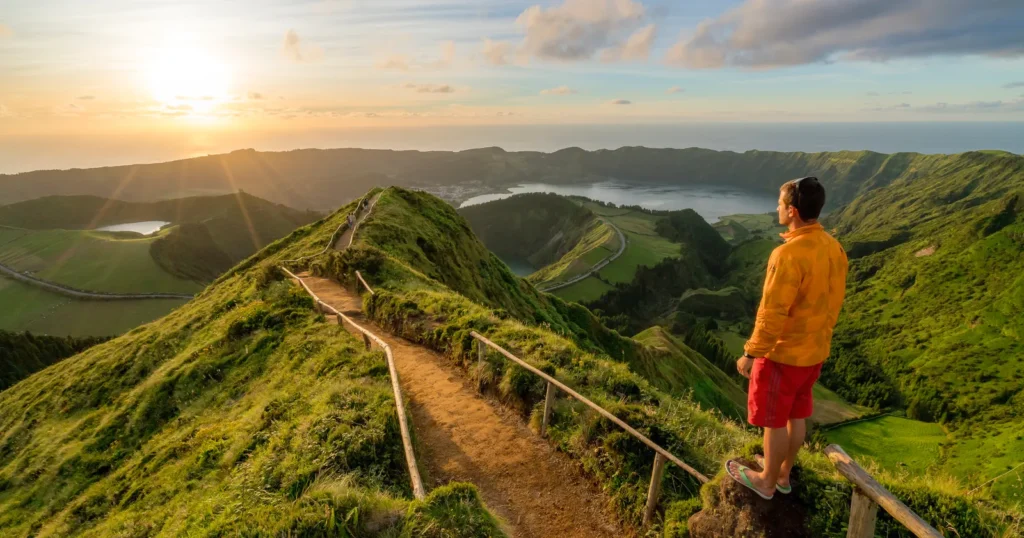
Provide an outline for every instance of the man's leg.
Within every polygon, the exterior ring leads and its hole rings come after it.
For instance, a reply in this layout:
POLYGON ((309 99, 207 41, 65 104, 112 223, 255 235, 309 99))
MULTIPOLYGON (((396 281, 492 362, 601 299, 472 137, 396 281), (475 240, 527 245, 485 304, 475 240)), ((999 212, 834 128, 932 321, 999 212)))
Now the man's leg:
POLYGON ((787 425, 788 443, 789 443, 787 455, 781 466, 777 482, 783 486, 790 486, 790 474, 795 464, 797 455, 805 439, 806 433, 806 419, 790 419, 787 425))
POLYGON ((756 479, 752 477, 752 482, 763 492, 773 492, 790 452, 790 433, 786 427, 778 428, 764 428, 764 469, 756 475, 756 479))

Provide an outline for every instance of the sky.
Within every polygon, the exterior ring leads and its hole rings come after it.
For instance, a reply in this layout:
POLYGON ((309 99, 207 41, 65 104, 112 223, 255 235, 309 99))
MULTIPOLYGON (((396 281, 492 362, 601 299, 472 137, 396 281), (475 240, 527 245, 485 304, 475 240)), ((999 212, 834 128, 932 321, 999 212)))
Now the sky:
POLYGON ((191 155, 274 139, 273 145, 318 145, 317 132, 418 129, 433 126, 625 125, 748 122, 1024 122, 1024 3, 1019 0, 682 0, 676 1, 594 0, 518 1, 312 0, 306 1, 6 0, 0 10, 0 144, 12 149, 0 153, 0 172, 43 166, 63 154, 98 155, 100 160, 191 155))

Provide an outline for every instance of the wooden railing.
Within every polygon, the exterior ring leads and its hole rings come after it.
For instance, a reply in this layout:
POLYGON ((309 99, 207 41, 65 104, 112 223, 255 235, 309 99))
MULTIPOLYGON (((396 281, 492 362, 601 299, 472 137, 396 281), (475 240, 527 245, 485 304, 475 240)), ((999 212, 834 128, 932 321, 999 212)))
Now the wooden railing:
POLYGON ((427 495, 419 472, 407 419, 403 397, 392 351, 389 345, 380 338, 320 299, 302 280, 286 268, 281 266, 282 271, 288 276, 299 283, 314 300, 318 310, 336 315, 339 325, 348 324, 361 334, 365 345, 368 350, 373 342, 384 351, 388 367, 397 410, 401 436, 414 496, 418 499, 422 499, 427 495))
POLYGON ((878 508, 882 507, 896 520, 905 526, 918 538, 942 538, 942 534, 922 519, 875 480, 861 467, 838 445, 832 444, 825 448, 825 452, 840 473, 855 485, 852 495, 850 517, 847 538, 871 538, 875 536, 875 526, 878 508))
POLYGON ((648 438, 608 411, 559 381, 522 360, 480 334, 474 331, 470 334, 478 342, 478 368, 481 372, 487 346, 494 349, 507 358, 543 379, 547 382, 546 395, 540 430, 540 435, 545 436, 557 388, 581 402, 611 421, 655 451, 651 480, 649 487, 647 500, 643 516, 643 525, 647 526, 653 517, 660 493, 666 461, 671 461, 702 483, 706 483, 710 479, 648 438))

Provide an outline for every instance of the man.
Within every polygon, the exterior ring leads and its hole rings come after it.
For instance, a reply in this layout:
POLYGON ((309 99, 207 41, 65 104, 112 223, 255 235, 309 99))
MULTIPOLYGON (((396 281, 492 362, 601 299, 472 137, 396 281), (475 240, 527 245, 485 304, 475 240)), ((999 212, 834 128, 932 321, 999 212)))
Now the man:
POLYGON ((757 472, 733 460, 726 463, 726 469, 730 476, 765 499, 771 499, 776 491, 785 494, 791 492, 790 475, 806 433, 805 420, 813 411, 812 388, 820 373, 822 363, 828 357, 831 339, 844 296, 848 265, 846 255, 839 243, 824 230, 817 220, 825 201, 825 190, 815 177, 807 177, 785 183, 781 188, 778 209, 779 222, 789 230, 781 235, 786 242, 774 250, 769 259, 766 278, 752 336, 745 345, 745 353, 737 362, 737 370, 750 380, 748 396, 748 422, 764 429, 764 459, 760 461, 763 471, 757 472))

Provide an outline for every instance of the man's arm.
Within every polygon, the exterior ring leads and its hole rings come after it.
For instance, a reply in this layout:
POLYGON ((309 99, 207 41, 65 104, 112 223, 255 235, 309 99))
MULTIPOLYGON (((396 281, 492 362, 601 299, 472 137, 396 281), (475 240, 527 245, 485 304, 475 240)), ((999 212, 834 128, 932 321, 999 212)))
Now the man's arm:
POLYGON ((781 334, 790 309, 797 295, 801 279, 800 268, 780 254, 780 249, 776 249, 770 257, 761 301, 756 318, 753 333, 744 348, 746 354, 756 357, 764 357, 774 348, 781 334))
POLYGON ((846 281, 848 270, 848 261, 846 253, 838 244, 836 248, 838 252, 830 257, 829 308, 828 328, 831 330, 835 326, 838 319, 845 296, 846 281))

